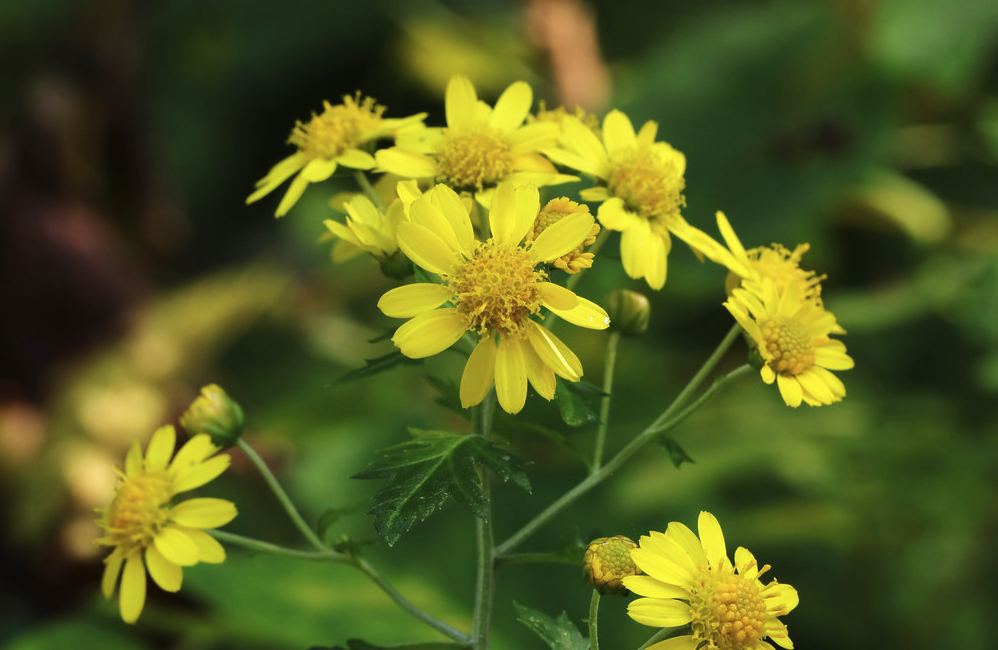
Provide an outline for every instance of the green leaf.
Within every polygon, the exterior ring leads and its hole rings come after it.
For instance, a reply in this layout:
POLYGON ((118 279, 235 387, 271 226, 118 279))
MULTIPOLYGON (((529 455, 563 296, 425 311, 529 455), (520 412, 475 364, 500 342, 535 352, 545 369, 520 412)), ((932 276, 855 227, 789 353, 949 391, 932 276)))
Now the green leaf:
POLYGON ((325 539, 328 529, 337 522, 344 517, 362 511, 366 504, 366 500, 352 503, 342 507, 336 508, 331 507, 326 509, 318 518, 316 527, 316 531, 320 537, 325 539))
POLYGON ((674 465, 678 469, 684 462, 695 463, 695 460, 673 439, 666 436, 660 436, 657 441, 668 453, 674 465))
POLYGON ((559 409, 563 421, 569 426, 578 427, 593 422, 600 421, 597 414, 598 400, 606 394, 594 385, 583 382, 572 382, 561 380, 557 382, 554 400, 559 409))
POLYGON ((345 374, 333 382, 332 387, 355 381, 368 378, 399 366, 406 365, 417 365, 422 363, 422 359, 412 359, 404 355, 397 349, 380 357, 365 360, 366 366, 353 370, 345 374))
POLYGON ((522 469, 524 462, 476 435, 463 435, 444 432, 410 430, 415 439, 381 450, 382 458, 352 477, 359 479, 389 479, 389 484, 374 495, 374 505, 367 511, 375 517, 375 528, 384 540, 391 546, 416 523, 424 520, 441 507, 448 498, 452 498, 480 518, 487 518, 487 501, 475 467, 483 464, 505 481, 511 481, 530 492, 530 483, 522 469))
POLYGON ((545 641, 552 650, 588 650, 590 646, 589 642, 579 631, 564 611, 556 620, 541 612, 514 602, 514 606, 517 612, 518 619, 545 641))

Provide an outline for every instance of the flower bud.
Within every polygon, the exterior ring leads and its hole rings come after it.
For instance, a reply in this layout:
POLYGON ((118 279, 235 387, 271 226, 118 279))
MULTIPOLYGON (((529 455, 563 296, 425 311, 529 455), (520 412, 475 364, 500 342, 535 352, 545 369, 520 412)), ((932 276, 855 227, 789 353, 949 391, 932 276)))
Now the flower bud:
POLYGON ((226 394, 224 390, 214 383, 202 388, 201 393, 180 418, 180 424, 190 436, 204 433, 209 435, 214 445, 224 448, 232 446, 242 434, 244 423, 244 414, 242 408, 226 394))
POLYGON ((401 251, 397 251, 392 254, 384 257, 376 257, 382 272, 386 277, 396 280, 403 280, 413 275, 413 264, 401 251))
POLYGON ((616 536, 607 538, 598 538, 589 543, 584 555, 583 565, 585 580, 601 594, 628 595, 621 581, 624 577, 640 574, 641 570, 634 563, 629 552, 638 546, 629 538, 622 536, 616 536))
POLYGON ((620 289, 610 293, 605 301, 606 309, 610 318, 610 328, 615 329, 625 336, 636 336, 645 332, 648 326, 650 317, 650 305, 647 297, 642 294, 633 291, 620 289))

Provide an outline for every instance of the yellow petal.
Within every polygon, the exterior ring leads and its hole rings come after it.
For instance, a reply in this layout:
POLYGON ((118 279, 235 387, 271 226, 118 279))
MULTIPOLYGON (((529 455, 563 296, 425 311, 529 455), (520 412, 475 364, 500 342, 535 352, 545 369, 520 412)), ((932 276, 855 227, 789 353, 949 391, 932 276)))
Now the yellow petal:
POLYGON ((398 146, 377 151, 375 157, 379 169, 405 178, 431 178, 436 175, 437 167, 435 161, 424 154, 412 149, 398 146))
POLYGON ((691 529, 679 522, 672 522, 667 526, 666 535, 680 545, 690 559, 693 567, 697 567, 702 565, 708 561, 701 541, 691 529))
POLYGON ((566 288, 551 282, 539 282, 535 284, 538 295, 544 305, 552 309, 559 309, 564 311, 573 309, 578 303, 580 299, 575 293, 566 288))
POLYGON ((289 186, 281 200, 275 213, 275 217, 282 217, 291 209, 301 196, 310 182, 299 173, 291 182, 289 186))
MULTIPOLYGON (((676 586, 685 592, 686 588, 692 586, 688 571, 671 560, 671 556, 666 556, 648 548, 632 549, 631 556, 636 565, 646 574, 663 583, 676 586)), ((649 596, 653 594, 642 593, 641 595, 649 596)))
POLYGON ((723 212, 717 211, 716 218, 718 228, 721 233, 724 240, 729 249, 738 260, 747 260, 747 253, 723 212))
POLYGON ((607 313, 603 308, 589 300, 578 296, 578 302, 574 308, 567 310, 558 309, 548 304, 548 308, 562 319, 575 325, 589 329, 600 330, 606 329, 611 324, 607 313))
POLYGON ((673 637, 648 647, 644 650, 696 650, 699 646, 699 642, 695 640, 692 635, 682 635, 684 636, 673 637))
POLYGON ((590 234, 593 228, 594 222, 592 215, 585 213, 574 213, 560 219, 540 233, 530 248, 531 259, 535 261, 550 262, 578 248, 590 234))
POLYGON ((206 497, 189 499, 178 504, 171 511, 171 520, 181 526, 204 529, 218 527, 229 523, 237 514, 236 506, 231 502, 223 499, 206 497))
POLYGON ((230 466, 231 458, 225 454, 221 454, 192 466, 188 471, 177 472, 173 482, 173 488, 177 493, 191 490, 206 484, 219 476, 230 466))
MULTIPOLYGON (((459 240, 455 226, 460 226, 461 219, 470 227, 470 221, 467 214, 461 206, 459 214, 446 214, 431 202, 430 197, 424 197, 413 202, 410 207, 410 219, 413 224, 417 224, 426 228, 444 241, 452 252, 463 252, 466 246, 459 240)), ((439 190, 443 193, 448 190, 439 190)))
POLYGON ((711 567, 716 568, 730 565, 726 552, 724 536, 718 521, 711 513, 702 510, 698 519, 698 532, 703 548, 711 567))
POLYGON ((379 300, 377 306, 386 315, 393 318, 410 318, 439 307, 453 297, 452 291, 447 286, 431 283, 418 283, 402 286, 389 290, 379 300))
POLYGON ((522 347, 527 374, 527 378, 529 383, 541 397, 549 401, 553 399, 557 387, 555 374, 543 361, 530 345, 522 347))
POLYGON ((685 599, 689 598, 689 591, 674 584, 670 584, 647 575, 636 575, 634 576, 628 576, 623 578, 623 585, 629 590, 641 596, 662 599, 685 599))
POLYGON ((630 278, 639 279, 645 277, 647 270, 647 261, 646 248, 651 245, 653 235, 647 219, 636 219, 623 233, 621 237, 621 259, 624 270, 630 278))
POLYGON ((168 561, 181 566, 192 566, 197 563, 198 559, 197 547, 189 537, 176 527, 166 526, 154 537, 154 544, 168 561))
POLYGON ((538 188, 531 186, 515 188, 509 183, 502 183, 496 189, 490 205, 489 220, 492 236, 501 246, 509 248, 516 247, 524 237, 535 220, 540 208, 538 188))
POLYGON ((647 598, 640 598, 628 604, 628 615, 639 623, 655 627, 672 627, 681 626, 691 622, 691 610, 688 604, 675 600, 663 600, 647 598))
POLYGON ((201 530, 191 529, 185 531, 198 548, 198 557, 200 562, 216 564, 224 562, 226 555, 225 551, 221 544, 213 537, 209 534, 201 530))
MULTIPOLYGON (((515 159, 519 158, 517 154, 523 154, 543 149, 554 143, 559 133, 559 128, 557 124, 550 122, 536 122, 521 127, 506 136, 506 140, 515 159)), ((514 168, 519 168, 518 164, 514 164, 514 168)))
POLYGON ((457 249, 469 258, 473 252, 475 241, 474 229, 468 210, 460 196, 451 188, 440 183, 432 191, 430 200, 441 212, 445 216, 454 232, 457 243, 457 249))
POLYGON ((494 383, 495 371, 495 363, 497 348, 492 336, 483 336, 470 355, 467 361, 462 375, 460 387, 460 397, 463 408, 468 408, 482 402, 494 383))
POLYGON ((166 559, 154 545, 146 548, 145 557, 146 566, 150 576, 159 587, 168 592, 177 592, 181 588, 183 575, 182 568, 166 559))
POLYGON ((145 461, 145 471, 150 473, 154 472, 158 472, 166 469, 173 454, 176 439, 175 428, 171 425, 167 425, 157 429, 154 433, 147 449, 145 461))
POLYGON ((759 567, 755 557, 752 553, 743 547, 738 547, 735 552, 734 557, 734 564, 737 569, 739 574, 750 580, 754 580, 759 574, 759 567))
POLYGON ((123 621, 127 623, 134 623, 138 618, 144 606, 146 591, 146 574, 144 565, 140 554, 136 553, 131 555, 126 559, 122 576, 119 600, 119 609, 123 621))
POLYGON ((833 394, 830 388, 819 375, 813 372, 813 367, 809 370, 796 375, 796 379, 801 386, 805 396, 809 396, 815 401, 821 404, 828 405, 834 403, 840 399, 833 394))
MULTIPOLYGON (((796 378, 786 376, 782 374, 777 374, 776 379, 780 392, 786 404, 794 408, 799 407, 803 400, 803 390, 796 378)), ((768 366, 763 367, 768 369, 768 366)))
POLYGON ((336 160, 330 160, 317 158, 308 162, 302 170, 299 177, 311 183, 320 182, 328 179, 335 171, 338 166, 336 160))
POLYGON ((138 440, 133 440, 125 459, 125 472, 127 476, 135 476, 144 472, 144 464, 142 454, 141 446, 138 440))
POLYGON ((527 381, 526 365, 521 347, 522 343, 519 339, 502 338, 496 354, 495 367, 495 382, 497 398, 500 405, 506 412, 513 414, 518 413, 524 406, 526 397, 527 381))
POLYGON ((434 355, 448 348, 459 340, 466 331, 465 320, 454 308, 443 308, 421 314, 411 319, 398 328, 392 340, 405 356, 412 358, 422 358, 434 355))
POLYGON ((654 142, 657 135, 658 124, 656 122, 649 120, 640 129, 636 137, 640 143, 650 145, 654 142))
POLYGON ((570 381, 578 381, 583 373, 581 364, 575 354, 559 339, 551 332, 535 322, 530 320, 528 327, 528 340, 540 359, 558 375, 570 381))
POLYGON ((397 236, 399 247, 406 256, 420 267, 439 275, 446 275, 452 273, 458 262, 458 257, 454 250, 438 235, 424 226, 413 223, 403 223, 398 226, 397 236))
POLYGON ((297 152, 281 161, 272 168, 265 177, 256 183, 257 188, 246 200, 246 204, 250 204, 258 200, 271 192, 278 186, 303 168, 309 158, 300 152, 297 152))
POLYGON ((207 434, 198 434, 188 440, 178 452, 171 463, 169 469, 171 478, 185 475, 206 459, 219 450, 217 446, 213 445, 210 438, 207 434))
POLYGON ((124 560, 124 556, 113 554, 105 560, 105 567, 102 575, 101 590, 106 599, 113 596, 122 567, 124 560))
POLYGON ((603 140, 606 146, 607 153, 612 154, 619 149, 631 146, 636 142, 636 136, 631 121, 625 114, 616 109, 609 112, 604 119, 603 126, 603 140))
POLYGON ((847 370, 854 367, 854 360, 845 353, 845 346, 835 340, 840 345, 827 345, 819 347, 815 350, 815 363, 820 366, 832 370, 847 370))
POLYGON ((489 122, 492 127, 503 133, 512 132, 524 122, 532 104, 532 88, 522 80, 512 84, 501 94, 495 105, 489 122))
POLYGON ((445 91, 445 109, 447 126, 453 128, 473 121, 477 108, 477 95, 474 87, 470 80, 462 75, 453 75, 450 80, 445 91))
POLYGON ((339 164, 353 169, 368 170, 372 169, 377 165, 376 160, 369 152, 354 148, 345 151, 335 158, 335 162, 339 164))
MULTIPOLYGON (((618 197, 611 197, 602 202, 598 210, 598 218, 601 224, 609 229, 624 232, 641 226, 642 223, 647 224, 647 220, 639 216, 627 209, 623 200, 618 197)), ((586 201, 594 200, 589 192, 584 191, 579 194, 586 201)))

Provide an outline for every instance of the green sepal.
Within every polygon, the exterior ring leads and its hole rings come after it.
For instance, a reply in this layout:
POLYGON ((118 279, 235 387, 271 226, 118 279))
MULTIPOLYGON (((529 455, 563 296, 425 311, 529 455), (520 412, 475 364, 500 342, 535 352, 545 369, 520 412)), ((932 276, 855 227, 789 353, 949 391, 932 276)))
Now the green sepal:
POLYGON ((530 493, 529 481, 523 469, 525 462, 479 436, 409 429, 415 439, 381 450, 381 458, 352 477, 358 479, 388 479, 389 484, 373 495, 374 504, 367 512, 374 515, 375 530, 391 546, 416 523, 426 519, 451 497, 481 519, 487 519, 487 500, 475 467, 482 464, 505 481, 511 481, 530 493))
POLYGON ((669 455, 674 465, 678 469, 684 463, 695 463, 695 460, 672 438, 665 436, 661 436, 657 438, 658 444, 662 446, 669 455))
POLYGON ((590 646, 588 639, 584 638, 575 624, 571 622, 566 613, 562 612, 556 620, 537 610, 519 604, 514 601, 518 619, 539 636, 553 650, 588 650, 590 646))

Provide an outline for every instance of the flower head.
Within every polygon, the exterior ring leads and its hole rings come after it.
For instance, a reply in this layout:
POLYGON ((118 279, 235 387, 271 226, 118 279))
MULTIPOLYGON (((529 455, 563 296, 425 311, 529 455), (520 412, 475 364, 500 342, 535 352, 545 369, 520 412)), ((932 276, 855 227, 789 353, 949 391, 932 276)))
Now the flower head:
POLYGON ((644 597, 631 602, 627 612, 636 622, 655 627, 691 626, 689 633, 653 645, 647 650, 695 650, 702 647, 708 650, 772 650, 772 646, 762 639, 767 638, 782 648, 793 649, 786 625, 778 618, 793 610, 798 604, 798 595, 794 587, 772 580, 765 584, 759 578, 770 569, 769 564, 760 568, 753 554, 741 546, 734 553, 734 565, 729 560, 722 531, 715 517, 708 512, 701 512, 698 524, 699 538, 686 526, 677 522, 670 523, 664 533, 654 531, 640 538, 639 547, 631 552, 634 562, 646 575, 627 577, 622 580, 626 588, 644 597))
POLYGON ((627 590, 623 585, 623 577, 641 574, 631 557, 631 550, 638 546, 630 539, 620 535, 611 537, 603 537, 592 540, 585 550, 583 561, 583 569, 585 580, 601 594, 627 595, 627 590))
MULTIPOLYGON (((590 214, 588 206, 574 202, 564 197, 549 200, 538 214, 525 239, 526 243, 530 244, 546 229, 566 216, 577 213, 590 214)), ((600 230, 599 225, 594 222, 588 236, 582 241, 578 247, 551 262, 552 266, 571 274, 577 273, 584 268, 591 268, 595 254, 586 251, 595 242, 600 230)))
POLYGON ((569 115, 562 118, 562 146, 543 151, 547 156, 556 162, 594 177, 598 185, 579 193, 584 200, 600 202, 598 217, 601 224, 611 230, 621 231, 621 253, 624 269, 631 278, 645 278, 651 288, 660 289, 665 283, 667 271, 667 256, 671 248, 670 232, 688 242, 691 228, 679 213, 685 205, 684 188, 685 156, 666 142, 656 142, 657 124, 648 120, 636 134, 630 119, 622 112, 615 110, 607 114, 603 122, 601 138, 577 118, 569 115))
POLYGON ((441 277, 442 284, 422 283, 400 286, 384 294, 377 305, 387 316, 410 319, 398 329, 392 339, 404 355, 417 359, 443 352, 469 332, 480 338, 466 364, 459 388, 463 407, 479 404, 495 383, 499 403, 507 412, 516 413, 524 406, 528 381, 544 399, 553 399, 557 375, 569 381, 579 381, 583 370, 577 356, 560 340, 538 322, 544 307, 571 323, 593 329, 605 329, 609 321, 604 309, 549 280, 540 265, 548 263, 577 248, 592 230, 593 216, 581 212, 573 213, 547 228, 529 246, 522 243, 540 208, 537 188, 530 186, 515 188, 506 182, 498 187, 489 210, 490 239, 476 240, 469 215, 458 194, 443 184, 410 204, 410 221, 398 226, 399 247, 415 264, 441 277))
POLYGON ((214 383, 203 387, 200 394, 180 418, 180 424, 191 437, 201 433, 207 434, 211 437, 212 443, 221 448, 233 445, 241 437, 244 426, 244 413, 240 405, 229 397, 223 389, 214 383))
POLYGON ((781 291, 772 279, 767 277, 760 282, 745 282, 742 287, 734 289, 724 305, 751 339, 761 362, 760 374, 765 383, 770 384, 775 381, 786 404, 795 408, 803 402, 813 406, 831 404, 841 400, 846 394, 844 385, 830 370, 848 370, 855 364, 841 341, 830 338, 828 334, 842 332, 833 314, 816 301, 807 297, 804 283, 790 282, 781 291))
POLYGON ((359 93, 354 97, 344 95, 342 104, 332 105, 326 100, 322 114, 314 114, 307 123, 297 122, 287 142, 297 147, 297 151, 272 167, 266 176, 256 183, 256 190, 247 198, 246 203, 253 203, 268 194, 290 177, 297 174, 278 206, 275 215, 279 217, 285 215, 301 196, 308 184, 328 179, 340 165, 354 169, 367 170, 376 167, 375 158, 363 148, 371 142, 393 135, 401 129, 422 123, 425 113, 403 118, 383 118, 384 107, 376 104, 372 98, 363 98, 359 93))
POLYGON ((218 449, 205 434, 192 437, 171 460, 176 442, 173 426, 163 426, 154 433, 144 459, 138 441, 134 442, 129 452, 111 503, 99 512, 98 524, 105 533, 96 544, 113 548, 106 560, 101 587, 105 597, 111 598, 121 576, 119 606, 122 619, 129 623, 135 622, 143 609, 146 591, 146 571, 163 590, 175 592, 181 588, 182 567, 195 565, 199 562, 220 563, 226 558, 223 547, 204 530, 224 525, 236 517, 236 508, 230 501, 213 498, 195 498, 179 502, 175 499, 180 493, 202 486, 220 475, 231 463, 228 455, 216 455, 218 449))
POLYGON ((576 178, 559 174, 554 166, 537 151, 552 144, 558 136, 558 126, 550 121, 524 124, 534 96, 529 85, 522 81, 509 85, 492 108, 478 99, 474 86, 466 77, 455 75, 448 84, 445 97, 446 127, 415 129, 399 136, 395 147, 376 152, 379 169, 408 178, 430 178, 457 191, 473 194, 486 207, 496 187, 503 181, 543 186, 567 182, 576 178))

